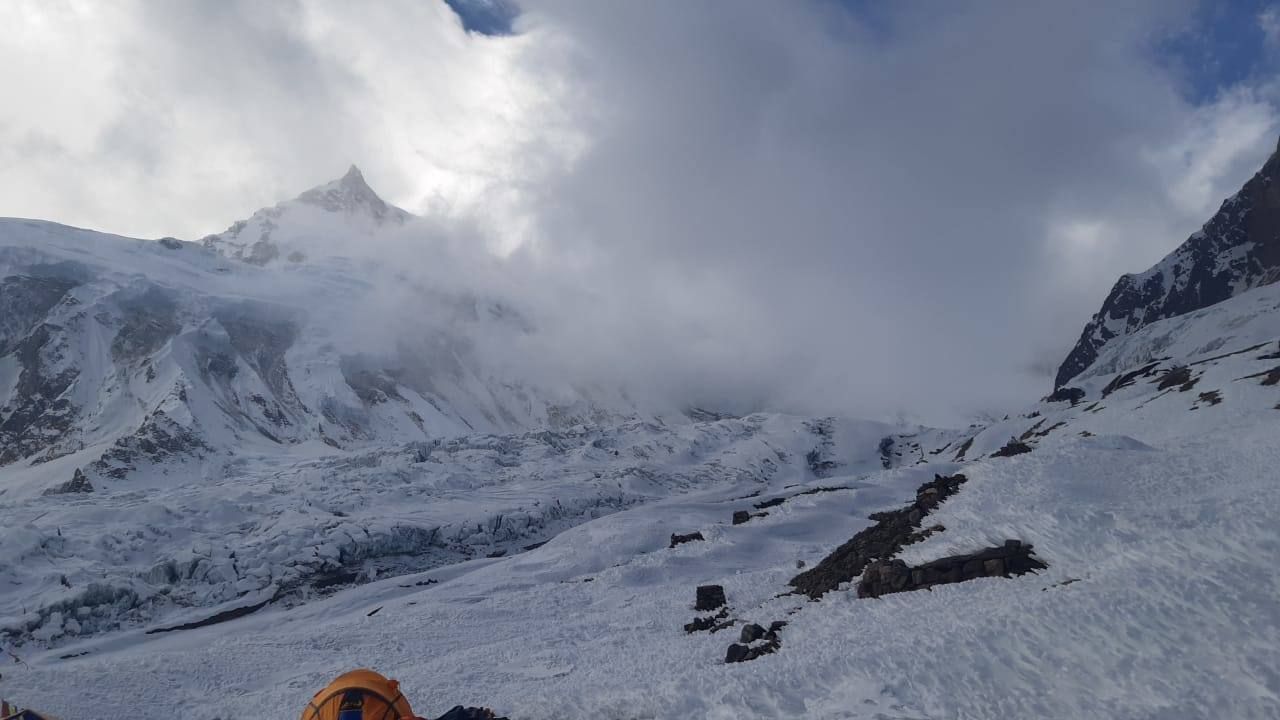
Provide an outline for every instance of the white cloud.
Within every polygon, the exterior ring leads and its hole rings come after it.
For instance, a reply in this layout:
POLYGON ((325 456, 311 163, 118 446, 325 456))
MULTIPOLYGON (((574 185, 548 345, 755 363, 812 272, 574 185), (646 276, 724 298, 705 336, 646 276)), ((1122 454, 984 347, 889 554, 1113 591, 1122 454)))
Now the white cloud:
POLYGON ((1268 43, 1274 47, 1280 47, 1280 9, 1272 6, 1267 8, 1259 14, 1258 20, 1259 26, 1262 30, 1268 43))
POLYGON ((0 214, 33 215, 139 235, 199 235, 360 163, 375 188, 413 210, 450 213, 475 225, 491 246, 509 252, 515 292, 541 309, 560 365, 581 376, 624 377, 688 401, 878 415, 909 409, 936 417, 1028 400, 1048 384, 1044 369, 1063 354, 1118 274, 1148 266, 1186 237, 1272 150, 1277 125, 1273 95, 1244 87, 1203 108, 1192 105, 1149 51, 1149 38, 1187 23, 1188 3, 953 5, 894 3, 870 22, 826 2, 646 3, 526 0, 517 38, 468 36, 442 3, 402 0, 356 5, 335 2, 63 3, 0 4, 0 51, 11 101, 0 107, 0 214))

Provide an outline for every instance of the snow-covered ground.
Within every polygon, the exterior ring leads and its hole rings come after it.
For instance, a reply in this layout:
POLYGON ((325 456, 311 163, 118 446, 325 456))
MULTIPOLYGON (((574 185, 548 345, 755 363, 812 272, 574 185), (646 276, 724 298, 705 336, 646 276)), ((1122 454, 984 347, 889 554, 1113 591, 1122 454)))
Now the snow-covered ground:
POLYGON ((2 667, 0 697, 72 719, 294 717, 315 691, 343 670, 365 665, 399 678, 419 713, 436 714, 455 704, 487 705, 514 718, 1252 718, 1280 716, 1280 522, 1280 285, 1266 286, 1112 340, 1073 386, 992 424, 945 431, 852 419, 641 412, 619 392, 598 396, 505 375, 466 350, 475 333, 532 333, 518 313, 494 302, 414 289, 413 300, 444 310, 434 327, 451 340, 417 372, 387 354, 351 359, 327 321, 369 287, 341 256, 289 258, 301 248, 342 251, 307 239, 335 213, 359 226, 361 242, 379 242, 381 225, 413 221, 368 193, 355 174, 255 216, 202 244, 147 243, 28 221, 0 221, 0 276, 0 308, 0 393, 10 454, 0 472, 0 639, 19 661, 2 667), (846 585, 816 601, 790 594, 789 580, 870 524, 869 513, 905 506, 936 473, 969 478, 926 522, 945 527, 897 556, 912 565, 1020 539, 1049 569, 1015 578, 987 578, 865 600, 846 585), (697 585, 723 584, 737 624, 785 621, 778 652, 738 665, 723 662, 740 629, 687 634, 697 585), (81 467, 94 492, 62 491, 81 467), (704 539, 669 548, 671 535, 698 531, 704 539), (239 611, 238 618, 185 628, 239 611))
POLYGON ((5 674, 5 693, 69 717, 241 717, 254 712, 289 718, 332 674, 362 664, 399 677, 421 711, 441 711, 455 702, 486 704, 520 718, 812 717, 891 718, 984 717, 1275 717, 1280 710, 1280 587, 1274 567, 1280 548, 1280 531, 1269 512, 1280 496, 1280 411, 1245 428, 1213 430, 1154 444, 1120 436, 1064 439, 1018 457, 983 460, 963 467, 971 481, 937 513, 948 530, 909 550, 909 560, 936 557, 1016 536, 1032 543, 1051 567, 1043 575, 981 580, 867 601, 839 591, 818 602, 779 597, 800 559, 812 564, 864 524, 867 512, 900 504, 934 472, 955 470, 956 465, 929 465, 820 482, 857 484, 853 490, 799 497, 742 526, 728 525, 729 512, 745 506, 732 488, 686 495, 612 514, 569 529, 544 546, 511 558, 476 560, 419 575, 381 581, 293 609, 274 609, 221 625, 155 637, 129 632, 31 655, 5 674), (721 664, 732 633, 685 635, 696 584, 722 582, 737 616, 755 622, 788 619, 780 652, 743 665, 721 664), (701 530, 708 540, 666 549, 668 533, 701 530), (431 576, 440 584, 412 587, 431 576))
MULTIPOLYGON (((1165 392, 1159 368, 1101 399, 1102 389, 1117 376, 1099 374, 1073 408, 1066 402, 1040 402, 1023 415, 979 433, 964 462, 949 458, 965 433, 920 435, 927 458, 887 470, 876 468, 878 452, 846 453, 845 467, 815 478, 807 461, 785 463, 766 481, 749 473, 710 486, 683 488, 560 531, 547 545, 504 558, 482 558, 385 579, 293 607, 273 606, 242 619, 173 634, 144 635, 141 627, 43 649, 27 647, 24 662, 4 673, 3 693, 68 717, 290 717, 308 696, 340 670, 364 664, 400 678, 420 712, 438 712, 455 703, 484 704, 519 718, 809 717, 880 718, 1008 717, 1183 718, 1269 718, 1280 714, 1280 528, 1269 510, 1280 505, 1280 387, 1247 377, 1279 365, 1277 288, 1258 289, 1192 321, 1182 318, 1151 326, 1114 350, 1143 360, 1138 343, 1154 343, 1162 354, 1184 353, 1179 344, 1154 340, 1176 324, 1199 377, 1194 389, 1165 392), (784 594, 800 560, 809 566, 868 523, 866 514, 906 503, 933 474, 961 471, 970 478, 933 516, 946 530, 910 547, 900 556, 911 563, 979 549, 1013 537, 1031 543, 1050 568, 1040 574, 939 586, 929 591, 858 600, 850 590, 831 593, 818 602, 784 594), (734 616, 742 621, 791 623, 783 631, 780 652, 744 664, 723 663, 737 630, 686 635, 696 585, 724 584, 734 616), (1012 457, 984 457, 1016 428, 1025 430, 1048 415, 1066 423, 1043 437, 1029 436, 1034 451, 1012 457), (769 497, 792 498, 739 527, 729 516, 769 497), (669 550, 670 533, 699 531, 707 538, 669 550), (1204 346, 1195 335, 1218 332, 1226 343, 1197 356, 1204 346), (799 495, 813 486, 848 488, 826 493, 799 495), (1200 394, 1218 390, 1220 402, 1200 401, 1200 394)), ((732 455, 745 452, 758 439, 794 457, 813 445, 814 432, 780 418, 708 423, 721 429, 760 423, 756 440, 731 443, 732 455)))

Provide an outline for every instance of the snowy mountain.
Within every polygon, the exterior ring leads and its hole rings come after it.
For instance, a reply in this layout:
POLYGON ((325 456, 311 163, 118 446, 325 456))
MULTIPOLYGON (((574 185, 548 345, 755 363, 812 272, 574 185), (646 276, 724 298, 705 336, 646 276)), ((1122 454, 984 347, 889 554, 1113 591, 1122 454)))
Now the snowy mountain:
POLYGON ((1280 281, 1280 146, 1260 170, 1239 192, 1225 201, 1215 215, 1177 249, 1142 274, 1126 274, 1118 280, 1098 312, 1086 326, 1079 340, 1057 372, 1055 386, 1062 387, 1090 367, 1097 359, 1102 348, 1112 339, 1134 332, 1154 322, 1204 308, 1253 288, 1280 281))
POLYGON ((298 263, 317 253, 335 253, 340 255, 354 243, 366 242, 386 229, 403 226, 414 218, 411 214, 384 201, 370 188, 359 169, 353 165, 343 177, 305 192, 296 198, 256 212, 246 220, 238 221, 222 233, 202 238, 201 244, 231 258, 258 265, 281 261, 298 263))
POLYGON ((658 418, 637 412, 622 392, 565 390, 493 366, 480 341, 538 332, 510 306, 414 286, 412 300, 448 349, 428 357, 366 343, 357 354, 335 318, 368 290, 371 268, 347 256, 353 246, 415 221, 376 207, 349 176, 319 193, 328 204, 294 200, 258 214, 227 241, 148 243, 24 220, 1 223, 0 428, 12 456, 0 469, 0 642, 23 662, 0 677, 0 695, 71 718, 290 716, 339 671, 365 665, 398 678, 418 710, 435 714, 456 703, 491 706, 512 718, 824 717, 829 718, 1053 717, 1057 718, 1274 717, 1280 714, 1280 580, 1275 572, 1280 532, 1269 511, 1280 504, 1280 283, 1267 282, 1267 180, 1224 205, 1250 209, 1245 243, 1222 227, 1160 271, 1168 290, 1117 325, 1064 387, 1000 421, 950 430, 762 413, 735 418, 704 411, 658 418), (368 231, 314 240, 297 213, 368 231), (1228 297, 1191 308, 1192 289, 1229 274, 1228 297))
POLYGON ((627 399, 614 389, 594 390, 523 374, 495 348, 517 350, 535 331, 526 316, 508 303, 469 292, 434 287, 359 249, 359 244, 383 242, 414 218, 378 199, 354 167, 345 177, 263 211, 200 243, 136 240, 29 220, 0 220, 0 465, 8 476, 1 491, 11 498, 57 490, 81 474, 93 488, 149 486, 176 472, 217 475, 244 452, 272 452, 281 448, 351 448, 370 443, 422 441, 473 433, 568 427, 585 420, 618 419, 635 414, 627 399))

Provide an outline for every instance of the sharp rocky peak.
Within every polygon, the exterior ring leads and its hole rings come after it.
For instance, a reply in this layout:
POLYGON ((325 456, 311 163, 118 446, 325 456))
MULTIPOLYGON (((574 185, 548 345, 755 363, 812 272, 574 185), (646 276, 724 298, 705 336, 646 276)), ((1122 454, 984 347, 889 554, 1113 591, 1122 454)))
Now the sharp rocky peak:
POLYGON ((1060 388, 1092 366, 1104 344, 1116 337, 1127 335, 1159 320, 1182 315, 1216 304, 1254 288, 1280 281, 1280 143, 1261 169, 1236 194, 1224 201, 1217 213, 1179 247, 1144 273, 1124 275, 1118 280, 1101 307, 1086 326, 1078 342, 1059 369, 1054 385, 1060 388))
POLYGON ((297 202, 317 206, 329 211, 350 214, 368 214, 380 223, 388 221, 402 223, 409 217, 409 213, 384 201, 368 184, 359 168, 353 164, 341 178, 311 189, 296 198, 297 202))

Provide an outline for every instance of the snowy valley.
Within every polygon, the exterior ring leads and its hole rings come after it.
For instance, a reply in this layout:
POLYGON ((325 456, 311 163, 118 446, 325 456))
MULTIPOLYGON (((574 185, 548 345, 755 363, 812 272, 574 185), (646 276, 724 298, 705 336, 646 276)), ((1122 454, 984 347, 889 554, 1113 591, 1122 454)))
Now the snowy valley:
POLYGON ((1064 365, 1052 394, 995 423, 936 429, 859 419, 648 406, 620 387, 579 386, 499 360, 540 329, 514 302, 401 279, 352 247, 394 240, 418 219, 382 201, 355 171, 198 242, 133 240, 31 220, 0 220, 0 641, 16 661, 0 675, 0 695, 68 718, 293 716, 312 692, 348 666, 371 666, 411 687, 416 708, 485 705, 513 718, 1275 717, 1280 711, 1280 530, 1269 511, 1280 504, 1279 153, 1210 223, 1140 282, 1144 295, 1131 297, 1125 276, 1064 365), (797 580, 858 534, 896 523, 906 530, 816 594, 797 580), (392 341, 351 335, 352 307, 411 307, 420 318, 392 341), (1035 571, 1015 571, 1008 554, 975 570, 973 554, 1014 547, 1035 571), (721 586, 726 603, 695 610, 698 587, 721 586), (1186 299, 1205 277, 1215 288, 1186 299))

